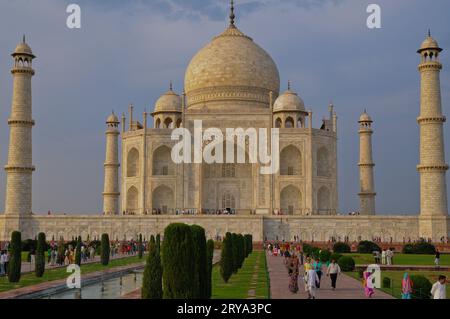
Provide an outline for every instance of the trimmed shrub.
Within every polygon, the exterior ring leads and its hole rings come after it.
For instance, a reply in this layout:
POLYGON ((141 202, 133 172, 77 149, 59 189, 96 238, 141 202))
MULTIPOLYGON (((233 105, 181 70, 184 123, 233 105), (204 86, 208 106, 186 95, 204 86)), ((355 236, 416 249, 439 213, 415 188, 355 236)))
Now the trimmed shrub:
POLYGON ((320 261, 322 262, 326 262, 330 261, 330 258, 332 254, 331 253, 329 250, 322 250, 319 255, 320 261))
POLYGON ((252 242, 252 238, 250 234, 248 234, 244 235, 244 236, 246 247, 246 257, 247 257, 251 254, 252 250, 253 243, 252 242))
POLYGON ((232 247, 233 265, 233 273, 237 273, 240 266, 240 251, 238 235, 234 233, 232 233, 231 236, 232 247))
POLYGON ((157 234, 155 240, 156 238, 156 246, 161 253, 161 238, 160 234, 157 234))
POLYGON ((360 241, 357 248, 357 252, 359 253, 370 254, 374 252, 374 251, 378 251, 381 252, 381 248, 375 243, 371 241, 360 241))
POLYGON ((78 264, 76 265, 81 266, 81 247, 82 243, 81 236, 79 236, 77 240, 75 252, 75 264, 78 264))
POLYGON ((250 255, 253 251, 253 237, 250 233, 248 236, 249 236, 249 241, 250 241, 249 245, 250 249, 250 255))
POLYGON ((353 258, 348 256, 341 256, 337 262, 340 267, 342 271, 347 272, 353 271, 355 268, 355 262, 353 258))
POLYGON ((64 254, 65 250, 64 243, 64 239, 61 237, 58 243, 57 249, 58 253, 57 260, 57 264, 62 265, 64 262, 64 254))
POLYGON ((142 234, 139 235, 138 244, 138 255, 139 259, 142 259, 143 255, 143 251, 144 249, 143 245, 142 234))
POLYGON ((162 289, 162 273, 161 260, 159 252, 154 236, 152 235, 149 242, 148 255, 144 272, 143 276, 142 289, 141 291, 142 295, 142 299, 162 299, 163 294, 162 289))
POLYGON ((100 252, 101 260, 101 264, 105 266, 109 264, 110 252, 110 243, 108 234, 104 233, 101 237, 101 247, 100 252))
POLYGON ((241 269, 246 258, 245 251, 245 242, 244 238, 242 234, 238 234, 237 237, 238 244, 239 250, 239 269, 241 269))
POLYGON ((425 242, 421 242, 417 243, 404 245, 402 252, 405 254, 431 254, 429 255, 435 254, 436 250, 435 246, 429 243, 425 242))
POLYGON ((34 250, 36 250, 37 246, 37 240, 29 239, 22 241, 21 246, 22 244, 22 251, 26 251, 28 252, 34 250))
POLYGON ((191 227, 185 224, 175 223, 170 225, 165 229, 164 236, 164 240, 162 244, 163 289, 163 299, 193 299, 195 296, 194 274, 195 270, 195 261, 192 252, 194 244, 191 227))
POLYGON ((231 233, 227 232, 223 241, 222 245, 220 265, 220 272, 223 279, 226 284, 234 271, 233 255, 232 238, 232 237, 231 233))
POLYGON ((343 255, 339 253, 332 253, 330 257, 330 261, 333 260, 335 260, 337 262, 343 255))
POLYGON ((45 234, 41 232, 38 235, 37 247, 35 263, 35 276, 39 278, 43 276, 45 269, 45 257, 46 239, 45 234))
POLYGON ((208 240, 206 244, 207 252, 206 256, 207 260, 206 273, 206 291, 205 298, 207 299, 211 299, 212 295, 212 270, 213 266, 214 246, 215 246, 214 241, 210 239, 211 240, 208 240))
POLYGON ((11 236, 10 251, 10 259, 8 271, 8 280, 12 283, 16 283, 20 281, 21 273, 21 246, 22 248, 21 241, 21 233, 17 231, 14 231, 11 236))
POLYGON ((425 277, 421 275, 412 275, 410 278, 413 283, 413 291, 411 295, 412 300, 413 299, 430 299, 431 297, 431 291, 432 285, 430 281, 425 277))
POLYGON ((350 246, 346 243, 340 242, 338 242, 333 245, 333 252, 338 253, 350 253, 351 251, 350 246))
POLYGON ((385 288, 391 288, 391 279, 388 277, 383 277, 382 283, 382 287, 385 288))
POLYGON ((194 277, 195 293, 194 297, 200 299, 207 299, 207 260, 206 237, 204 228, 200 226, 196 225, 191 225, 191 230, 194 244, 193 248, 195 272, 192 274, 194 277))

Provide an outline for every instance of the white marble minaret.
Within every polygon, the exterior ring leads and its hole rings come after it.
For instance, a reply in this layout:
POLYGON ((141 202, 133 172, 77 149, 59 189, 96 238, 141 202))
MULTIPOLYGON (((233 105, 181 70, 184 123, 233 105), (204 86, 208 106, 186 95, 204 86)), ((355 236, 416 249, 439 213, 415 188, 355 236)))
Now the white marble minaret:
POLYGON ((417 168, 420 174, 420 236, 424 238, 430 238, 437 240, 447 236, 447 227, 445 219, 448 215, 446 177, 446 172, 449 167, 445 161, 444 138, 444 131, 443 124, 447 121, 442 112, 441 100, 440 73, 442 65, 438 59, 442 50, 435 39, 429 34, 418 51, 421 57, 421 62, 418 67, 421 77, 421 90, 420 115, 418 118, 418 123, 420 127, 420 163, 417 168))
POLYGON ((14 78, 11 114, 8 120, 8 124, 10 128, 10 135, 8 155, 8 162, 5 168, 7 176, 5 210, 6 215, 23 217, 31 215, 32 211, 32 174, 35 169, 32 163, 32 128, 35 123, 32 117, 32 96, 31 81, 32 77, 35 73, 32 67, 32 62, 35 57, 32 52, 31 48, 26 44, 24 35, 23 41, 16 48, 12 56, 14 60, 14 64, 11 72, 14 78))
POLYGON ((113 113, 108 118, 106 124, 107 124, 106 139, 106 154, 104 166, 105 176, 104 175, 103 210, 104 215, 119 215, 119 195, 120 197, 118 175, 120 166, 118 158, 118 148, 119 126, 120 122, 117 116, 113 113))
POLYGON ((372 136, 373 132, 372 127, 373 122, 370 116, 365 111, 361 116, 359 121, 360 149, 360 160, 358 165, 360 170, 360 193, 358 194, 360 198, 360 215, 375 215, 375 196, 376 196, 374 184, 374 167, 375 165, 373 161, 372 150, 372 136))

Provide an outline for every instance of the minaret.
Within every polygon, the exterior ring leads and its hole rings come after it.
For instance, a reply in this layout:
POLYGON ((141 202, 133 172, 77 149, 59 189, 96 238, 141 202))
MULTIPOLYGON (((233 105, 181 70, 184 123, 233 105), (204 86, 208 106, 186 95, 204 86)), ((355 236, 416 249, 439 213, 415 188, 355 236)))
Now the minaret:
POLYGON ((106 124, 107 124, 106 137, 106 157, 104 165, 105 174, 103 198, 104 198, 103 209, 103 213, 106 215, 119 215, 119 194, 120 196, 119 187, 118 174, 120 165, 118 159, 118 148, 119 126, 120 122, 118 118, 113 112, 108 118, 106 124))
POLYGON ((373 132, 372 127, 373 122, 370 116, 365 111, 361 116, 359 121, 360 149, 360 160, 358 165, 360 170, 360 193, 358 194, 360 198, 360 215, 375 215, 375 196, 376 196, 374 184, 374 167, 375 165, 373 161, 372 150, 372 136, 373 132))
MULTIPOLYGON (((417 168, 420 174, 420 191, 421 193, 420 216, 422 220, 437 217, 448 217, 446 179, 446 172, 449 167, 445 162, 444 140, 443 133, 443 125, 447 119, 442 115, 440 84, 440 72, 442 65, 439 60, 439 56, 442 50, 435 39, 432 39, 430 32, 418 51, 421 57, 421 62, 418 67, 421 77, 421 90, 420 115, 418 119, 418 123, 420 127, 420 163, 417 168)), ((427 227, 423 222, 420 228, 420 236, 424 238, 431 238, 438 241, 441 236, 447 236, 446 230, 442 226, 447 223, 440 221, 430 222, 427 227)))
POLYGON ((32 62, 35 57, 32 52, 31 48, 26 44, 24 35, 22 42, 16 48, 12 56, 14 60, 14 65, 11 71, 14 78, 13 85, 13 93, 11 110, 11 114, 8 123, 10 130, 10 135, 8 155, 8 162, 5 168, 7 176, 6 189, 5 214, 22 217, 31 215, 32 211, 32 173, 35 169, 32 163, 32 128, 35 123, 32 117, 32 96, 31 81, 32 77, 35 73, 32 67, 32 62))

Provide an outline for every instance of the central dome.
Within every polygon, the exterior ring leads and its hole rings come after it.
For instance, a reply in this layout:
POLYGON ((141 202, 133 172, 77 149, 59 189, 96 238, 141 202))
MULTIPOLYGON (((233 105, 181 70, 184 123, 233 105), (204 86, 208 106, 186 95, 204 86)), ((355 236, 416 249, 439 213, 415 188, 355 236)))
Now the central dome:
POLYGON ((275 97, 279 94, 280 84, 279 72, 275 63, 268 53, 255 43, 232 24, 224 32, 215 38, 195 55, 188 66, 185 76, 185 88, 188 100, 188 106, 191 107, 197 104, 206 104, 206 102, 213 102, 240 101, 255 102, 268 107, 270 91, 274 93, 275 97))

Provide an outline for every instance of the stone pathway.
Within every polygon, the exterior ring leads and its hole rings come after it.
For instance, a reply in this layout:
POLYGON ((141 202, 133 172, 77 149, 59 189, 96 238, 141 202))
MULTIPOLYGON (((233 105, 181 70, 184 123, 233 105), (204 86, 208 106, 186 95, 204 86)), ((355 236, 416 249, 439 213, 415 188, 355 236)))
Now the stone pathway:
POLYGON ((250 289, 248 292, 248 298, 246 299, 256 299, 256 287, 258 283, 258 274, 260 263, 260 259, 258 258, 255 263, 254 268, 254 272, 252 276, 250 285, 250 289))
MULTIPOLYGON (((271 299, 307 299, 308 295, 305 291, 304 279, 299 275, 299 292, 296 294, 291 293, 288 288, 289 282, 289 278, 284 263, 284 258, 280 257, 271 256, 267 253, 267 262, 270 279, 271 299)), ((322 276, 321 287, 318 291, 316 298, 319 299, 367 299, 361 282, 354 279, 342 273, 338 278, 337 283, 337 288, 334 292, 331 288, 331 281, 326 275, 322 276)), ((393 299, 395 298, 381 291, 377 290, 375 294, 371 299, 393 299)), ((303 271, 303 266, 301 269, 301 274, 303 271)))

